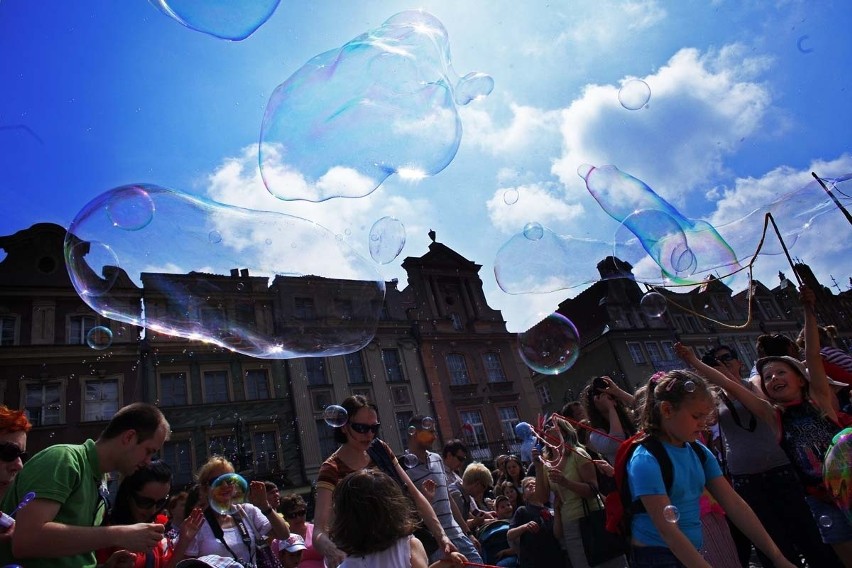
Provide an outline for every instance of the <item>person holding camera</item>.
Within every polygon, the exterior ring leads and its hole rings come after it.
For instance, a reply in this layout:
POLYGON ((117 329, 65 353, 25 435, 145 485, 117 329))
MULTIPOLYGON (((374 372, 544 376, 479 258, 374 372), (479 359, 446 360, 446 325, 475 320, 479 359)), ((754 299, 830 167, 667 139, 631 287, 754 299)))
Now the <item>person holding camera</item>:
POLYGON ((609 376, 600 376, 593 379, 582 391, 581 398, 592 429, 588 441, 588 448, 601 455, 610 464, 615 464, 615 457, 621 442, 636 433, 636 426, 631 412, 629 408, 633 403, 633 396, 619 388, 609 376))

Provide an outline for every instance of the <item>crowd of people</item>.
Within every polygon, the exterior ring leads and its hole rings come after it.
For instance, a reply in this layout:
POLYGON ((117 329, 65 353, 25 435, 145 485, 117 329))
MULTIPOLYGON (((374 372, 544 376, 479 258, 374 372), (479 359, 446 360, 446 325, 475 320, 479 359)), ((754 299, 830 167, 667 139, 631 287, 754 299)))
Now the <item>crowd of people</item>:
POLYGON ((835 435, 852 424, 849 396, 852 360, 815 321, 813 292, 802 288, 805 324, 798 342, 778 335, 761 336, 756 347, 761 357, 749 373, 733 348, 720 344, 699 358, 688 346, 675 345, 685 369, 654 373, 643 387, 630 394, 609 377, 596 377, 561 412, 545 418, 536 432, 538 443, 525 460, 511 454, 496 457, 491 467, 473 460, 466 442, 454 438, 436 450, 435 420, 420 414, 409 419, 404 460, 379 438, 378 408, 360 394, 342 401, 348 420, 333 432, 340 447, 320 466, 311 508, 300 493, 284 493, 271 481, 244 481, 227 458, 214 455, 197 470, 193 487, 173 493, 172 473, 167 463, 154 459, 171 432, 168 422, 156 406, 137 402, 119 410, 96 440, 51 446, 27 460, 26 439, 31 426, 24 412, 0 406, 0 507, 9 521, 0 524, 0 565, 126 568, 218 567, 297 568, 447 568, 457 566, 609 568, 682 567, 746 568, 755 553, 762 567, 852 567, 852 522, 823 480, 823 459, 835 435), (623 547, 604 556, 591 552, 592 519, 612 514, 612 495, 623 502, 623 547), (122 477, 116 493, 109 496, 104 476, 115 471, 122 477))

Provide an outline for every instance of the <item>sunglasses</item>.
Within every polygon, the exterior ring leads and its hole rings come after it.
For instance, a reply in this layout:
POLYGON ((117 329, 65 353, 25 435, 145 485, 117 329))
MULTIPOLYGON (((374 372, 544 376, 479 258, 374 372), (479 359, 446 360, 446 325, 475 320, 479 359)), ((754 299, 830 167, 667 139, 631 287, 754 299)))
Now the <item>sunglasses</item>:
POLYGON ((29 456, 27 452, 22 450, 17 444, 10 442, 0 442, 0 460, 7 462, 12 462, 19 458, 24 462, 27 460, 29 456))
POLYGON ((454 454, 454 457, 458 460, 462 462, 464 462, 467 460, 467 456, 466 455, 462 455, 454 454))
POLYGON ((724 354, 717 357, 715 358, 720 362, 725 363, 737 359, 731 354, 724 354))
POLYGON ((374 435, 377 434, 380 428, 380 423, 378 423, 371 425, 360 423, 353 422, 348 425, 352 428, 351 429, 358 433, 363 434, 370 432, 372 432, 374 435))
POLYGON ((159 500, 157 500, 135 494, 131 494, 133 500, 140 509, 148 509, 155 508, 158 510, 164 508, 168 501, 169 495, 159 500))
POLYGON ((306 515, 306 510, 302 509, 300 510, 299 510, 287 513, 286 512, 284 516, 288 519, 291 519, 304 516, 306 515))

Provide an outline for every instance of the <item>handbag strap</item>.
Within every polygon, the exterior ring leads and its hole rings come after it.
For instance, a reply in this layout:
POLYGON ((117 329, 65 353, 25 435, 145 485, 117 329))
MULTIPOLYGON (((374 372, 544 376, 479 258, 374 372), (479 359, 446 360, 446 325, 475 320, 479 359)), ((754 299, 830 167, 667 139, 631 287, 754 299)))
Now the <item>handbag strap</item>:
MULTIPOLYGON (((221 542, 226 549, 238 563, 243 563, 240 559, 234 552, 227 543, 224 538, 224 532, 216 516, 209 506, 204 511, 204 515, 208 523, 215 538, 221 542)), ((246 527, 242 520, 238 514, 232 514, 231 516, 237 526, 241 539, 249 551, 249 563, 252 564, 254 556, 254 548, 253 543, 246 527)))
MULTIPOLYGON (((599 508, 603 508, 602 497, 598 489, 591 483, 586 483, 593 492, 593 497, 598 501, 599 508)), ((592 513, 587 502, 587 498, 581 498, 584 514, 584 516, 587 517, 592 513)))

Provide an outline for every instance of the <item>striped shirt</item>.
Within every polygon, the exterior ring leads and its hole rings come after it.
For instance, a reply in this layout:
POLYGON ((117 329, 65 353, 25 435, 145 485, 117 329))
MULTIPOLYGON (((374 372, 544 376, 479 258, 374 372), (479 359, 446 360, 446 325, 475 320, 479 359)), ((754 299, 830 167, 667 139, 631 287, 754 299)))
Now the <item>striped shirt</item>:
POLYGON ((439 454, 426 451, 426 463, 418 461, 417 465, 406 470, 406 472, 414 484, 422 491, 422 485, 428 479, 432 479, 436 485, 435 495, 431 504, 441 525, 449 538, 453 540, 465 536, 453 517, 448 492, 447 479, 442 458, 439 454))

